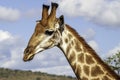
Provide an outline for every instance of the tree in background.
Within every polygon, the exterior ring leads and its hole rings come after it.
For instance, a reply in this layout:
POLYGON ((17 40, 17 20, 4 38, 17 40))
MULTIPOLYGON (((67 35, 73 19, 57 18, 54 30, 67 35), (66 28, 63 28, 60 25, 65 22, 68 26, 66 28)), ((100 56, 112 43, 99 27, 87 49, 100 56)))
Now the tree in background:
POLYGON ((120 74, 120 51, 117 51, 119 52, 115 54, 109 57, 107 57, 104 61, 118 74, 119 76, 120 74))

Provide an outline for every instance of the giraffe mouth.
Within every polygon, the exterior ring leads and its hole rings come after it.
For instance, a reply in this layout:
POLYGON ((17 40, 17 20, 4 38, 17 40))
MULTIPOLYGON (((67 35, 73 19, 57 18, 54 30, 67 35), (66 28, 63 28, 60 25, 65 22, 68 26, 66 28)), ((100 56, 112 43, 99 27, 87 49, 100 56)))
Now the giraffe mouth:
POLYGON ((30 54, 28 55, 24 55, 23 60, 25 62, 30 61, 34 58, 35 54, 30 54))
POLYGON ((40 52, 41 52, 45 49, 41 48, 39 49, 34 52, 30 53, 26 53, 24 54, 23 61, 25 62, 33 60, 34 56, 40 52))

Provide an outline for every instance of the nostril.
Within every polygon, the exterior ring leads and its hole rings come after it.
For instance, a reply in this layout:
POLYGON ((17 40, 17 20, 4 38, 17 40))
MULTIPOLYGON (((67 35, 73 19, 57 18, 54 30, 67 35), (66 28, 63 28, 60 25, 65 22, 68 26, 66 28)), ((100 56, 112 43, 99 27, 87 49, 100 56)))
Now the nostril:
POLYGON ((26 48, 24 52, 24 54, 30 53, 30 48, 26 48))
POLYGON ((28 54, 32 52, 33 48, 34 47, 27 47, 24 52, 26 54, 28 54))
POLYGON ((25 53, 29 53, 30 50, 28 48, 25 52, 25 53))

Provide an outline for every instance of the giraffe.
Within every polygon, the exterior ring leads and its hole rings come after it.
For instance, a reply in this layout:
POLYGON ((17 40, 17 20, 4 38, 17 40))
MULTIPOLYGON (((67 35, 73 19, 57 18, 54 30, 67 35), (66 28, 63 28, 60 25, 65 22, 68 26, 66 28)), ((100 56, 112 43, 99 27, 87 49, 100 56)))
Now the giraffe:
POLYGON ((120 80, 120 76, 119 76, 113 71, 110 68, 107 64, 105 64, 97 54, 87 43, 73 28, 68 25, 64 23, 64 17, 63 15, 58 18, 56 18, 56 12, 58 5, 57 3, 53 3, 51 4, 52 6, 50 15, 48 14, 49 6, 47 5, 43 5, 42 19, 38 21, 37 22, 35 30, 28 43, 27 47, 24 51, 24 55, 23 59, 25 62, 28 61, 32 60, 36 54, 45 50, 53 47, 56 46, 62 50, 65 56, 72 68, 78 80, 120 80))

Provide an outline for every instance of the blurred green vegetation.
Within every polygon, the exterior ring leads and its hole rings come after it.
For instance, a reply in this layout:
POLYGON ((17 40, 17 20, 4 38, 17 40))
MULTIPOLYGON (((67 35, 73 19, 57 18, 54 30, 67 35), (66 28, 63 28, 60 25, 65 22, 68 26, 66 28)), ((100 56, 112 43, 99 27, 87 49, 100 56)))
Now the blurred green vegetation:
POLYGON ((119 76, 120 74, 120 51, 117 52, 117 53, 113 55, 108 57, 105 59, 103 60, 118 74, 119 76))
POLYGON ((59 75, 61 76, 48 74, 47 73, 35 72, 29 71, 15 70, 8 69, 2 68, 0 68, 0 80, 77 80, 77 79, 70 76, 63 76, 59 75))

